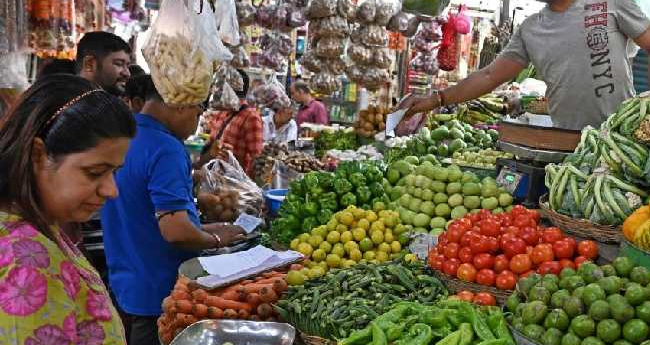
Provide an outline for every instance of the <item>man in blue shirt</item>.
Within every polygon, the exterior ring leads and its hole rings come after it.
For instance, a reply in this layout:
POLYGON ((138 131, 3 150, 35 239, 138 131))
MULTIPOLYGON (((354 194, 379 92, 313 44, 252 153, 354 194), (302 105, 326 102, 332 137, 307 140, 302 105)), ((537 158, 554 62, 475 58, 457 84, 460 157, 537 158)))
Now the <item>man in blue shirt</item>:
POLYGON ((146 88, 145 102, 141 113, 136 114, 137 134, 132 141, 123 166, 114 176, 120 192, 119 197, 105 204, 101 214, 110 285, 119 306, 128 316, 131 326, 129 345, 159 345, 156 321, 161 312, 161 301, 171 292, 176 279, 179 265, 186 260, 197 256, 199 250, 223 246, 243 238, 244 230, 237 226, 217 224, 201 225, 199 220, 192 193, 191 163, 182 141, 195 132, 202 108, 198 106, 174 107, 166 105, 156 90, 150 76, 145 82, 146 88))

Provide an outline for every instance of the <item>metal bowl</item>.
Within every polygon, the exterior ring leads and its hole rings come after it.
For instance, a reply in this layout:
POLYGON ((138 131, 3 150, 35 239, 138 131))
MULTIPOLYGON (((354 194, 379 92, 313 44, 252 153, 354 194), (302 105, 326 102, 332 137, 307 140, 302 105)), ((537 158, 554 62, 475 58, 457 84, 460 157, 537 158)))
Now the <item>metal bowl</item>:
POLYGON ((241 321, 239 320, 202 320, 191 325, 177 335, 170 345, 222 345, 227 342, 237 345, 292 345, 295 337, 295 329, 288 324, 283 323, 267 322, 241 321))

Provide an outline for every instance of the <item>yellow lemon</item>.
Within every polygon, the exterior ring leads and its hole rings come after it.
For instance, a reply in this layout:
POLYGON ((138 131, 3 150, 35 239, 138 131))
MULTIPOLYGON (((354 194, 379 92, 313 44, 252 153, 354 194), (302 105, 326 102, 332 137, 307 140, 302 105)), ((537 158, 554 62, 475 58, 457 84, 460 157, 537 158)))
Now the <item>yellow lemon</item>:
POLYGON ((414 254, 410 253, 406 255, 405 256, 404 258, 406 262, 412 263, 417 261, 418 260, 416 256, 414 254))
POLYGON ((356 261, 354 262, 359 262, 362 258, 362 252, 358 249, 355 249, 351 250, 349 255, 350 259, 356 261))
POLYGON ((328 231, 333 231, 337 229, 338 223, 335 217, 332 217, 328 222, 326 226, 326 227, 328 231))
POLYGON ((346 231, 342 233, 341 234, 340 241, 344 243, 346 243, 354 239, 353 234, 351 231, 346 231))
POLYGON ((384 235, 384 242, 389 243, 393 242, 394 240, 394 235, 390 232, 387 231, 384 235))
POLYGON ((390 215, 390 216, 383 218, 383 220, 386 226, 392 228, 396 226, 399 222, 399 218, 393 215, 390 215))
POLYGON ((329 233, 328 232, 326 241, 332 244, 338 243, 340 241, 341 235, 339 232, 333 231, 329 233))
POLYGON ((327 234, 327 227, 325 226, 319 226, 311 230, 312 237, 314 235, 322 236, 320 237, 324 238, 327 234))
POLYGON ((365 230, 361 228, 355 228, 352 233, 353 235, 354 240, 358 242, 364 239, 367 235, 365 230))
POLYGON ((298 251, 306 257, 310 257, 313 252, 313 249, 311 245, 307 243, 300 243, 298 247, 298 251))
POLYGON ((293 250, 297 250, 298 246, 301 242, 300 239, 296 238, 297 239, 293 239, 290 243, 290 249, 293 250))
POLYGON ((405 225, 401 224, 397 224, 394 228, 394 234, 399 236, 401 234, 405 232, 406 232, 407 229, 406 229, 405 225))
POLYGON ((366 215, 366 211, 360 208, 356 209, 355 209, 352 211, 355 219, 358 220, 359 220, 365 217, 366 215))
POLYGON ((392 253, 396 254, 400 252, 402 248, 402 247, 399 241, 392 241, 391 244, 390 243, 392 253))
POLYGON ((341 266, 341 268, 350 268, 357 264, 356 263, 356 262, 352 260, 343 260, 341 266))
POLYGON ((360 219, 357 224, 357 227, 361 228, 365 230, 368 230, 370 227, 370 222, 366 219, 360 219))
POLYGON ((341 243, 337 243, 333 248, 331 252, 331 254, 334 254, 340 257, 346 256, 345 255, 345 250, 342 244, 341 243))
POLYGON ((384 242, 384 235, 382 231, 375 231, 371 233, 371 238, 372 242, 376 245, 378 245, 384 242))
POLYGON ((377 214, 374 211, 370 211, 370 210, 366 212, 366 216, 365 218, 371 223, 377 220, 378 218, 377 214))
POLYGON ((383 210, 379 212, 378 215, 379 218, 385 218, 389 216, 390 216, 390 211, 386 210, 383 210))
POLYGON ((318 247, 323 241, 323 237, 320 235, 313 235, 309 238, 308 242, 312 247, 313 248, 318 248, 318 247))
POLYGON ((312 256, 311 256, 313 261, 320 262, 326 259, 327 254, 324 250, 320 249, 317 249, 313 251, 312 256))
POLYGON ((299 285, 303 285, 305 281, 306 278, 301 272, 297 271, 289 271, 287 275, 287 284, 293 286, 299 285))
POLYGON ((348 226, 342 224, 338 224, 340 225, 337 225, 336 230, 337 232, 342 233, 349 230, 348 226))
POLYGON ((385 229, 385 224, 380 220, 376 221, 371 224, 371 231, 379 231, 383 232, 385 229))
POLYGON ((358 249, 359 247, 359 246, 356 242, 352 241, 349 241, 344 244, 344 248, 347 254, 348 252, 348 254, 354 249, 358 249))
POLYGON ((392 253, 391 246, 390 244, 386 243, 383 243, 379 244, 377 248, 378 248, 378 252, 383 252, 387 254, 388 254, 392 253))
POLYGON ((309 270, 308 275, 308 276, 310 279, 322 277, 326 272, 325 271, 322 267, 318 266, 319 267, 315 267, 309 270))
POLYGON ((322 249, 326 253, 330 253, 332 249, 332 244, 326 241, 324 241, 320 244, 319 249, 322 249))
POLYGON ((300 235, 299 234, 299 238, 300 242, 307 242, 309 240, 310 236, 310 234, 308 233, 304 233, 300 235))
POLYGON ((335 254, 329 254, 328 256, 327 254, 326 260, 328 267, 333 268, 338 268, 341 264, 341 257, 335 254))
POLYGON ((376 260, 380 262, 384 262, 389 260, 389 256, 388 253, 381 251, 377 252, 376 253, 376 260))
POLYGON ((363 258, 369 261, 375 260, 376 256, 376 253, 373 251, 368 251, 363 254, 363 258))
POLYGON ((351 225, 354 220, 354 216, 353 216, 352 212, 348 211, 342 211, 338 219, 340 223, 344 225, 351 225))

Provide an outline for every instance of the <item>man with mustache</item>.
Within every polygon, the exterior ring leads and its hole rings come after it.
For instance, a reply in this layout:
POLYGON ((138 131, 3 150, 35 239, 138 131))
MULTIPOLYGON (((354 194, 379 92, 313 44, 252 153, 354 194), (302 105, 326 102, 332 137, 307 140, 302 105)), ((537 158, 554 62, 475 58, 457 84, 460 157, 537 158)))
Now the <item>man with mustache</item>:
POLYGON ((79 76, 87 80, 97 83, 104 89, 110 93, 118 97, 124 95, 126 84, 130 76, 129 68, 131 48, 126 42, 119 37, 111 33, 100 31, 86 33, 78 44, 77 48, 76 65, 79 76))
POLYGON ((598 127, 614 111, 621 102, 635 95, 632 79, 631 53, 637 51, 633 43, 650 52, 650 21, 642 12, 635 0, 544 0, 548 5, 539 12, 527 18, 513 35, 507 47, 492 64, 474 73, 454 86, 434 93, 431 97, 410 97, 400 104, 400 108, 409 109, 406 114, 407 119, 414 114, 432 110, 440 106, 457 103, 476 98, 490 92, 502 84, 514 79, 531 62, 548 86, 546 95, 549 100, 549 111, 555 127, 576 130, 580 130, 588 125, 598 127))

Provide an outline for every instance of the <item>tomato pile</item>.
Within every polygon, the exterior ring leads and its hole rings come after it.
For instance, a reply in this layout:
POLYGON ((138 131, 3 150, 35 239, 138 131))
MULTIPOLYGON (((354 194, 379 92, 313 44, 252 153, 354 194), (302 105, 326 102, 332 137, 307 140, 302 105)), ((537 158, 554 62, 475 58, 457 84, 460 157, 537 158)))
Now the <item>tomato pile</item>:
POLYGON ((466 290, 464 290, 459 292, 455 295, 450 296, 450 298, 456 298, 461 300, 479 305, 488 306, 496 306, 496 297, 488 292, 480 292, 476 293, 466 290))
POLYGON ((449 225, 446 231, 439 235, 437 245, 430 250, 428 257, 428 263, 430 267, 464 281, 507 290, 513 290, 518 279, 535 272, 542 274, 552 273, 557 275, 565 267, 575 268, 585 261, 595 259, 598 255, 598 245, 593 241, 583 241, 579 243, 574 239, 566 236, 558 227, 544 227, 539 224, 540 212, 517 205, 508 213, 493 214, 487 209, 458 219, 449 225))

